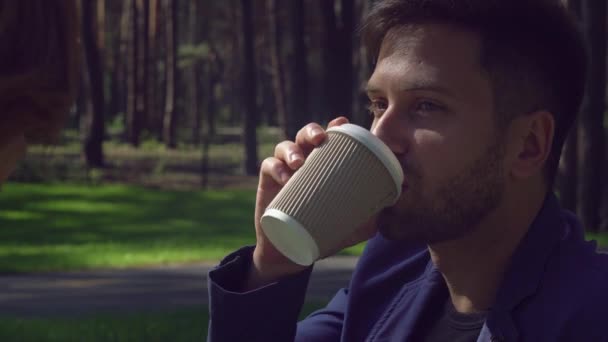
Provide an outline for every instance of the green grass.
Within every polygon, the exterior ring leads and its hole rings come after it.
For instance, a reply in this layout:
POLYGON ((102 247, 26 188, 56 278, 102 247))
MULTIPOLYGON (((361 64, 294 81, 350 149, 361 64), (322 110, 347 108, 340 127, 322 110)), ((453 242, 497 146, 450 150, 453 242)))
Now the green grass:
MULTIPOLYGON (((21 272, 84 269, 187 262, 208 260, 215 262, 239 247, 255 243, 253 223, 254 200, 255 194, 253 190, 198 191, 187 192, 155 190, 123 185, 86 186, 74 185, 7 184, 0 194, 0 272, 21 272)), ((357 254, 361 252, 363 245, 346 250, 345 254, 357 254)))
MULTIPOLYGON (((207 306, 194 309, 182 309, 178 311, 122 314, 102 314, 77 318, 16 318, 4 316, 0 316, 0 341, 55 341, 59 342, 82 341, 94 342, 101 341, 170 341, 174 342, 183 341, 205 341, 207 333, 208 311, 207 306)), ((306 303, 299 318, 303 318, 313 311, 325 305, 321 303, 306 303)))
POLYGON ((604 232, 600 233, 585 233, 587 240, 596 240, 598 245, 599 246, 603 248, 608 248, 608 232, 604 232))
MULTIPOLYGON (((191 191, 163 191, 123 185, 90 186, 57 184, 52 185, 30 184, 8 184, 1 190, 0 199, 0 272, 21 272, 107 268, 202 261, 215 262, 240 247, 255 243, 253 223, 254 200, 255 194, 253 190, 191 191)), ((601 247, 608 247, 608 233, 587 234, 587 239, 596 239, 601 247)), ((341 254, 360 255, 364 247, 364 243, 345 250, 341 254)))

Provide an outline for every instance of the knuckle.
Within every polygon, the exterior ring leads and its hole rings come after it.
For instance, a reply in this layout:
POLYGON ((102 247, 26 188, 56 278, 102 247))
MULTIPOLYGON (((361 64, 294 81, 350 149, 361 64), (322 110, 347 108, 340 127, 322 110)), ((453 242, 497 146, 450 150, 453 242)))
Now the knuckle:
POLYGON ((308 123, 307 127, 309 131, 314 130, 312 129, 317 129, 321 128, 322 129, 321 125, 317 124, 319 123, 314 122, 309 124, 308 123))
POLYGON ((261 168, 264 171, 266 171, 272 168, 275 163, 276 159, 273 157, 267 157, 262 161, 261 168))
POLYGON ((277 151, 283 148, 288 148, 292 143, 292 142, 288 140, 285 140, 276 145, 275 150, 276 151, 277 151))
POLYGON ((275 146, 274 156, 277 158, 282 159, 294 143, 290 141, 286 140, 275 146))

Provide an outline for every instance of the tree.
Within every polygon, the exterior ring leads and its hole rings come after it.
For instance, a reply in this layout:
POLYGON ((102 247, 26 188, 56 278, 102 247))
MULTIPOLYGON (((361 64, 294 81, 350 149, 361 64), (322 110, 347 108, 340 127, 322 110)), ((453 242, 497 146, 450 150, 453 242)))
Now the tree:
MULTIPOLYGON (((200 67, 200 56, 196 56, 191 63, 189 72, 187 76, 188 80, 189 102, 189 110, 192 116, 193 121, 192 128, 192 143, 196 145, 200 144, 201 124, 202 119, 201 115, 199 97, 199 80, 201 68, 200 67)), ((189 9, 189 29, 188 27, 189 42, 192 47, 198 47, 200 36, 199 37, 198 21, 199 15, 197 9, 197 4, 198 0, 190 0, 189 9)))
POLYGON ((606 87, 606 1, 584 0, 582 4, 583 27, 589 51, 589 69, 585 99, 583 105, 581 121, 582 135, 582 164, 581 214, 585 228, 596 231, 600 225, 600 212, 605 173, 603 172, 605 155, 604 122, 606 87))
POLYGON ((103 32, 103 26, 99 26, 97 18, 95 6, 103 6, 104 0, 98 0, 96 2, 85 0, 81 2, 82 18, 82 33, 85 57, 87 68, 89 96, 89 101, 86 123, 84 124, 86 137, 85 136, 84 150, 85 158, 88 166, 93 167, 100 167, 104 166, 103 149, 102 145, 104 133, 104 98, 103 75, 103 66, 100 54, 100 44, 104 40, 98 38, 96 32, 103 32))
POLYGON ((136 34, 138 35, 137 42, 137 64, 136 73, 135 114, 139 132, 145 127, 146 116, 148 113, 148 94, 149 88, 148 84, 149 66, 149 41, 148 37, 149 15, 149 0, 136 0, 136 34))
POLYGON ((327 94, 327 107, 328 113, 332 118, 339 115, 352 118, 353 94, 354 77, 353 68, 353 37, 354 27, 355 5, 353 0, 339 0, 339 10, 336 14, 336 4, 335 0, 319 0, 322 12, 325 36, 323 47, 324 69, 324 82, 327 94))
POLYGON ((324 38, 322 44, 323 70, 323 86, 326 96, 324 97, 325 107, 323 115, 326 120, 338 113, 338 105, 337 93, 338 81, 336 77, 336 66, 339 62, 338 57, 335 51, 338 45, 338 35, 336 22, 335 5, 335 0, 319 0, 323 22, 323 28, 324 38))
POLYGON ((147 38, 146 79, 144 84, 146 91, 145 97, 147 98, 145 111, 146 115, 145 126, 149 132, 159 132, 158 128, 161 115, 160 106, 157 104, 159 95, 157 90, 158 84, 157 58, 160 54, 158 45, 159 35, 159 7, 160 5, 158 0, 149 0, 149 8, 147 38))
POLYGON ((298 130, 304 125, 309 122, 311 116, 308 110, 308 76, 307 49, 305 39, 305 10, 303 0, 294 0, 289 2, 290 5, 291 35, 293 46, 289 85, 291 89, 290 93, 291 101, 290 113, 288 114, 287 129, 288 127, 287 136, 290 140, 294 140, 298 130))
POLYGON ((177 147, 176 134, 177 117, 176 104, 176 88, 178 83, 177 76, 177 1, 169 0, 164 0, 163 5, 163 10, 165 17, 165 28, 166 50, 165 68, 166 80, 165 107, 163 123, 163 140, 167 147, 171 149, 177 147))
POLYGON ((127 58, 126 78, 127 86, 126 126, 127 130, 127 139, 133 146, 138 147, 140 143, 141 126, 141 122, 137 108, 138 98, 139 84, 138 80, 139 70, 142 66, 138 63, 140 51, 139 52, 140 43, 139 45, 140 36, 137 23, 139 21, 138 17, 141 15, 138 10, 137 0, 126 0, 125 4, 129 4, 127 13, 125 13, 128 19, 124 22, 127 27, 128 37, 126 46, 127 58))
MULTIPOLYGON (((367 107, 368 99, 365 87, 367 86, 367 82, 373 71, 373 66, 370 55, 369 57, 364 45, 359 41, 353 52, 354 56, 354 69, 356 73, 355 81, 355 92, 353 101, 352 116, 352 121, 357 124, 361 125, 365 127, 370 127, 372 122, 372 117, 368 112, 367 107)), ((358 0, 356 6, 357 16, 361 22, 371 8, 372 2, 371 0, 358 0)))
POLYGON ((107 119, 113 118, 114 116, 125 112, 125 90, 124 55, 121 51, 124 38, 123 34, 122 23, 123 17, 124 3, 113 1, 106 1, 107 10, 106 31, 110 38, 106 40, 107 44, 104 50, 104 54, 106 55, 104 68, 109 79, 109 85, 106 98, 106 109, 107 119))
POLYGON ((268 15, 268 26, 269 44, 272 82, 278 126, 282 128, 283 135, 283 139, 287 139, 287 115, 285 75, 281 52, 282 50, 282 42, 281 25, 278 14, 278 6, 281 2, 277 3, 277 0, 267 0, 266 3, 268 15))
POLYGON ((241 0, 242 12, 242 26, 244 51, 243 80, 243 93, 245 105, 245 125, 244 129, 245 159, 245 171, 247 175, 255 175, 258 173, 257 164, 257 146, 256 125, 257 121, 256 94, 255 64, 254 51, 254 42, 253 11, 252 0, 241 0))

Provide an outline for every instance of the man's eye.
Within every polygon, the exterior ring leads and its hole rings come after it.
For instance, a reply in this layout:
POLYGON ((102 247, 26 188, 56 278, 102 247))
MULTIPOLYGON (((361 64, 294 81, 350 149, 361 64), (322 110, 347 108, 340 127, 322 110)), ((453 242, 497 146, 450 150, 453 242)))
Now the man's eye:
POLYGON ((416 104, 416 108, 415 109, 418 113, 418 111, 427 112, 443 110, 443 107, 432 102, 428 101, 421 101, 416 104))
POLYGON ((385 102, 379 101, 373 101, 369 104, 368 108, 368 112, 376 117, 380 116, 387 108, 387 106, 385 102))

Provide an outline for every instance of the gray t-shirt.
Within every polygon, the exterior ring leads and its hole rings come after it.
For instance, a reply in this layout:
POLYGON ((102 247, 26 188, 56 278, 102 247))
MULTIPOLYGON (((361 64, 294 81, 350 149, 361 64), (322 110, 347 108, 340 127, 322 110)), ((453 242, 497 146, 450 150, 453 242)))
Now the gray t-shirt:
POLYGON ((444 306, 434 315, 435 319, 431 319, 425 330, 423 341, 428 342, 476 342, 486 319, 487 312, 474 313, 470 314, 465 314, 457 312, 452 303, 451 299, 448 297, 444 306))

